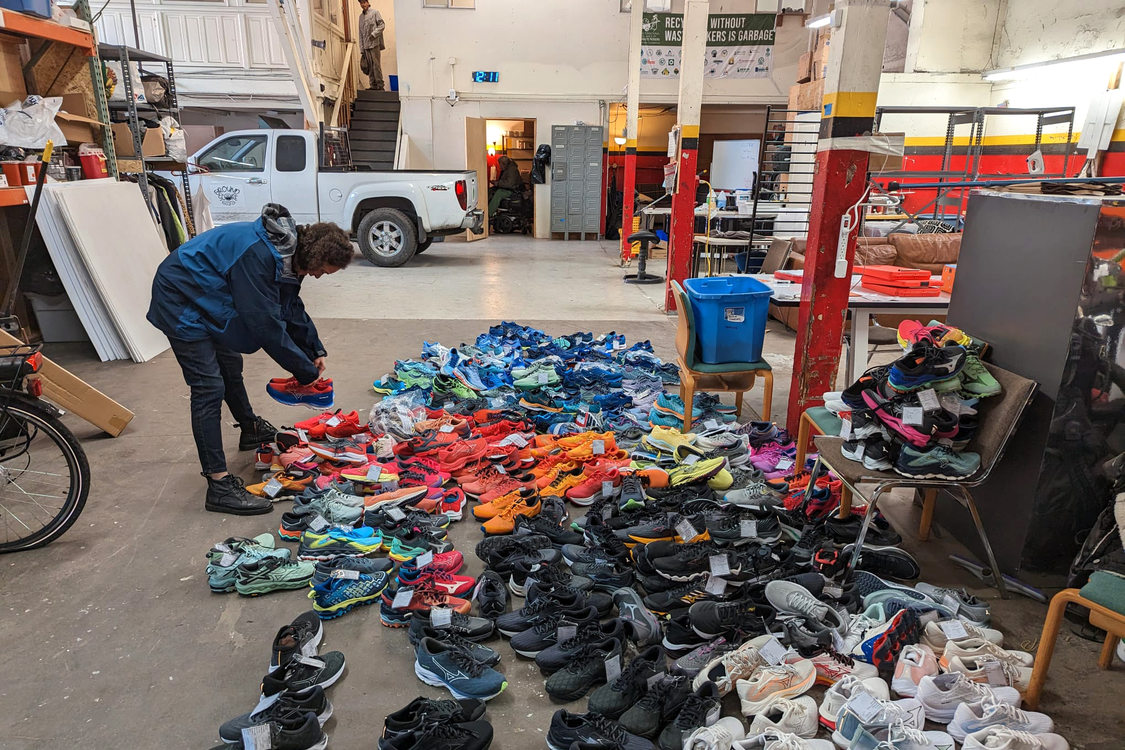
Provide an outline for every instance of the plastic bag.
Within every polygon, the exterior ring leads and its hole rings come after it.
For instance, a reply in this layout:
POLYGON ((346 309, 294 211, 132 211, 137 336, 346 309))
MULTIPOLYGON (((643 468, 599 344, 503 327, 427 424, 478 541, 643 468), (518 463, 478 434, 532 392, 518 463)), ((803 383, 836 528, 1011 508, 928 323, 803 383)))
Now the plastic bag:
MULTIPOLYGON (((112 78, 116 83, 109 95, 109 101, 128 101, 128 95, 125 89, 122 63, 118 61, 105 61, 104 64, 110 73, 112 78)), ((130 72, 132 87, 132 95, 135 102, 140 103, 146 103, 147 101, 138 63, 130 63, 130 72)))
POLYGON ((55 122, 55 117, 61 107, 62 97, 40 97, 33 94, 21 102, 17 101, 0 111, 0 145, 30 149, 44 149, 49 139, 57 146, 63 146, 67 144, 65 137, 55 122))
POLYGON ((173 161, 186 162, 187 157, 186 146, 186 137, 183 129, 177 121, 171 116, 165 116, 160 121, 167 157, 173 161))

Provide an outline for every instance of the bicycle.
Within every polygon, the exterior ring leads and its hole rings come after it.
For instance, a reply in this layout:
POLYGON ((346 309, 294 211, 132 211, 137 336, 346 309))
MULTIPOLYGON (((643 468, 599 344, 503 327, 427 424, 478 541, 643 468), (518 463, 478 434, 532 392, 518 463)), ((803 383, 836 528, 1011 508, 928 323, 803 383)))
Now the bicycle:
POLYGON ((80 443, 60 419, 62 412, 42 398, 42 382, 33 376, 41 367, 43 360, 39 345, 0 346, 0 554, 41 547, 57 539, 73 525, 84 508, 89 493, 90 469, 87 457, 80 443))

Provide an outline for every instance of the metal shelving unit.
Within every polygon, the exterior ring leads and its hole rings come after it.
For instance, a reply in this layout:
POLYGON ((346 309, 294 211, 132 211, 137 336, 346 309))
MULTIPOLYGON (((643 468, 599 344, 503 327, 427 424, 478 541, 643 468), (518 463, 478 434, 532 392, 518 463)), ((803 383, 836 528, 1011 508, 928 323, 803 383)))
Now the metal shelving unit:
POLYGON ((195 223, 186 163, 173 161, 167 158, 143 156, 142 139, 139 117, 142 112, 159 117, 170 114, 179 123, 181 119, 175 82, 173 61, 169 58, 122 45, 98 44, 98 50, 101 60, 121 61, 122 79, 120 83, 126 92, 126 102, 108 102, 108 111, 125 112, 132 136, 136 159, 142 163, 137 179, 146 198, 150 200, 151 194, 146 171, 149 167, 180 171, 183 189, 184 203, 192 229, 195 223), (168 92, 170 107, 159 107, 146 103, 137 103, 132 96, 133 87, 131 62, 144 63, 157 63, 165 66, 169 87, 168 92))
POLYGON ((904 188, 911 188, 910 180, 940 184, 935 190, 935 197, 917 215, 933 208, 933 218, 956 220, 969 189, 962 183, 975 182, 996 174, 981 171, 981 159, 984 154, 984 136, 989 119, 1000 117, 1035 117, 1035 138, 1030 154, 1042 149, 1043 144, 1043 129, 1048 126, 1065 124, 1067 128, 1066 140, 1062 145, 1063 165, 1061 172, 1026 175, 1030 180, 1068 177, 1070 157, 1075 153, 1076 145, 1073 141, 1075 107, 1036 108, 889 106, 876 108, 874 130, 880 133, 883 116, 888 115, 934 115, 947 117, 940 169, 932 171, 899 170, 871 173, 870 178, 898 182, 904 188), (968 146, 963 154, 955 152, 958 128, 968 127, 968 146), (948 208, 954 209, 952 215, 947 212, 948 208), (959 168, 954 165, 964 159, 959 168))

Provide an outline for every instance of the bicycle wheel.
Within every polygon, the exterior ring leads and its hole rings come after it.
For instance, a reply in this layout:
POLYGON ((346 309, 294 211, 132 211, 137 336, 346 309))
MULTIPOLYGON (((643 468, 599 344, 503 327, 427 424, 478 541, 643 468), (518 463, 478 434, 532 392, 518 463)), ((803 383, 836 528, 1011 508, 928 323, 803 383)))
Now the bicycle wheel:
POLYGON ((78 440, 57 418, 45 410, 29 403, 12 401, 0 411, 0 553, 30 549, 45 545, 58 538, 75 522, 85 505, 89 491, 90 471, 86 455, 78 440))

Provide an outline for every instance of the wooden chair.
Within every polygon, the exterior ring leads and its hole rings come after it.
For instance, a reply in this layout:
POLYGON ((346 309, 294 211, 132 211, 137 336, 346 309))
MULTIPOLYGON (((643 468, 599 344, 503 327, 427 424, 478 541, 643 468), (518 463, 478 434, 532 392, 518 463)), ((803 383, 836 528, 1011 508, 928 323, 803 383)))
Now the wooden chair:
POLYGON ((1125 636, 1125 613, 1116 611, 1083 596, 1079 589, 1070 588, 1062 590, 1052 598, 1041 635, 1028 690, 1023 697, 1029 710, 1036 710, 1052 659, 1054 648, 1064 614, 1068 604, 1075 603, 1090 610, 1089 623, 1107 632, 1098 661, 1099 669, 1105 670, 1110 667, 1117 643, 1125 636))
POLYGON ((677 363, 680 373, 680 395, 685 407, 683 426, 684 433, 690 431, 692 423, 693 398, 696 391, 709 392, 735 392, 736 416, 741 416, 744 393, 752 389, 758 377, 764 380, 762 420, 770 421, 773 386, 773 375, 771 366, 764 359, 754 362, 715 364, 707 364, 700 361, 697 354, 697 342, 694 319, 690 300, 680 284, 673 280, 672 284, 677 301, 678 328, 676 337, 677 363))
POLYGON ((889 490, 902 487, 923 491, 923 508, 919 531, 920 540, 928 539, 936 505, 938 490, 945 490, 969 511, 985 551, 993 576, 1002 598, 1007 598, 1006 586, 970 490, 986 481, 992 470, 999 461, 1037 387, 1035 382, 985 362, 986 367, 1003 387, 1002 396, 982 400, 979 415, 981 427, 969 447, 981 456, 981 468, 971 477, 963 480, 913 479, 888 471, 871 471, 862 464, 845 458, 842 453, 843 438, 824 436, 813 439, 819 455, 807 489, 806 500, 810 495, 821 470, 826 469, 836 474, 853 495, 867 500, 867 510, 852 554, 851 567, 855 567, 880 497, 889 490), (859 483, 876 483, 869 496, 858 489, 859 483))

